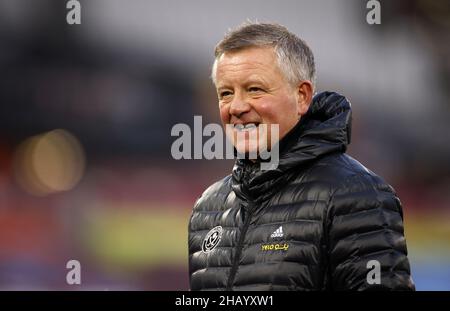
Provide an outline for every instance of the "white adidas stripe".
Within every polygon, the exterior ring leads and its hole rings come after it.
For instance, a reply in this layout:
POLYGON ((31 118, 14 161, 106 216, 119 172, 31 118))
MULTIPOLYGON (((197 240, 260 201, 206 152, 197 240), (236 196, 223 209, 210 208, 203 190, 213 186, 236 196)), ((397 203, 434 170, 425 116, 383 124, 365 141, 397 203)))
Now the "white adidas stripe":
POLYGON ((272 233, 270 237, 272 238, 277 237, 283 237, 284 233, 283 235, 283 230, 281 225, 279 228, 272 233))

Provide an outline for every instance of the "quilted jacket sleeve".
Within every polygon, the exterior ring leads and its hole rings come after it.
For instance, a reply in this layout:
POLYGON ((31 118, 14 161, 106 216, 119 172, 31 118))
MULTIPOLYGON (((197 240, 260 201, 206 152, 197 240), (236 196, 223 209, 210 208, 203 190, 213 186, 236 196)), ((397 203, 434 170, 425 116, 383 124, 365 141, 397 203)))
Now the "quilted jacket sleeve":
POLYGON ((328 221, 327 225, 329 253, 329 285, 332 290, 416 290, 410 274, 410 266, 407 256, 407 248, 404 234, 402 206, 393 189, 376 176, 355 176, 345 182, 333 193, 328 211, 328 221))

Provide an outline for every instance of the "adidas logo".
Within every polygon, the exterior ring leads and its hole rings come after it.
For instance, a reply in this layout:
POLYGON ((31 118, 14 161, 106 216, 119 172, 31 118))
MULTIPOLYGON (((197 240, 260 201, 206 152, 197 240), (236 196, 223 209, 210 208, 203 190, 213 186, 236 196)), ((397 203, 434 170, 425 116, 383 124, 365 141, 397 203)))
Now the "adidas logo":
POLYGON ((270 237, 272 238, 279 237, 283 237, 284 233, 283 235, 283 230, 281 225, 279 228, 272 233, 270 237))

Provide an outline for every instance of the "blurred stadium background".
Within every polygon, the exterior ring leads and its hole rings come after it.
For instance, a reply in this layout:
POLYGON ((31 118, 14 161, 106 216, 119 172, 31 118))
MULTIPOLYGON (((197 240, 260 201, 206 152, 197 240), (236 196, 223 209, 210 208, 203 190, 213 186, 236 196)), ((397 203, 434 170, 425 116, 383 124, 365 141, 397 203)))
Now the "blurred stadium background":
POLYGON ((108 0, 82 1, 81 25, 66 25, 66 0, 0 0, 0 289, 115 290, 188 290, 187 257, 187 224, 193 202, 209 184, 230 172, 233 162, 228 160, 172 160, 170 153, 172 126, 180 122, 192 124, 194 115, 202 115, 204 124, 219 121, 215 92, 209 78, 214 46, 226 31, 247 19, 281 23, 306 40, 315 52, 318 74, 318 90, 337 90, 350 99, 354 108, 353 140, 349 152, 395 187, 404 205, 405 225, 413 276, 418 290, 450 290, 450 88, 450 10, 448 1, 405 0, 381 1, 382 12, 381 25, 367 25, 365 0, 328 1, 237 1, 180 1, 108 0), (82 269, 82 286, 66 285, 66 262, 71 259, 80 260, 82 269))

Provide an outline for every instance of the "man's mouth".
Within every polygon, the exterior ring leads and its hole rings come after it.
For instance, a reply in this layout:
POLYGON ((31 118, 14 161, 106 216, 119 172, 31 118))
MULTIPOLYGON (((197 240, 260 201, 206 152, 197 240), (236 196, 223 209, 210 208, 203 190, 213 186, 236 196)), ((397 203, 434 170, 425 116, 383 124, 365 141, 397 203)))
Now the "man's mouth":
POLYGON ((245 124, 235 124, 234 127, 237 131, 242 132, 255 130, 259 124, 260 123, 249 123, 245 124))

